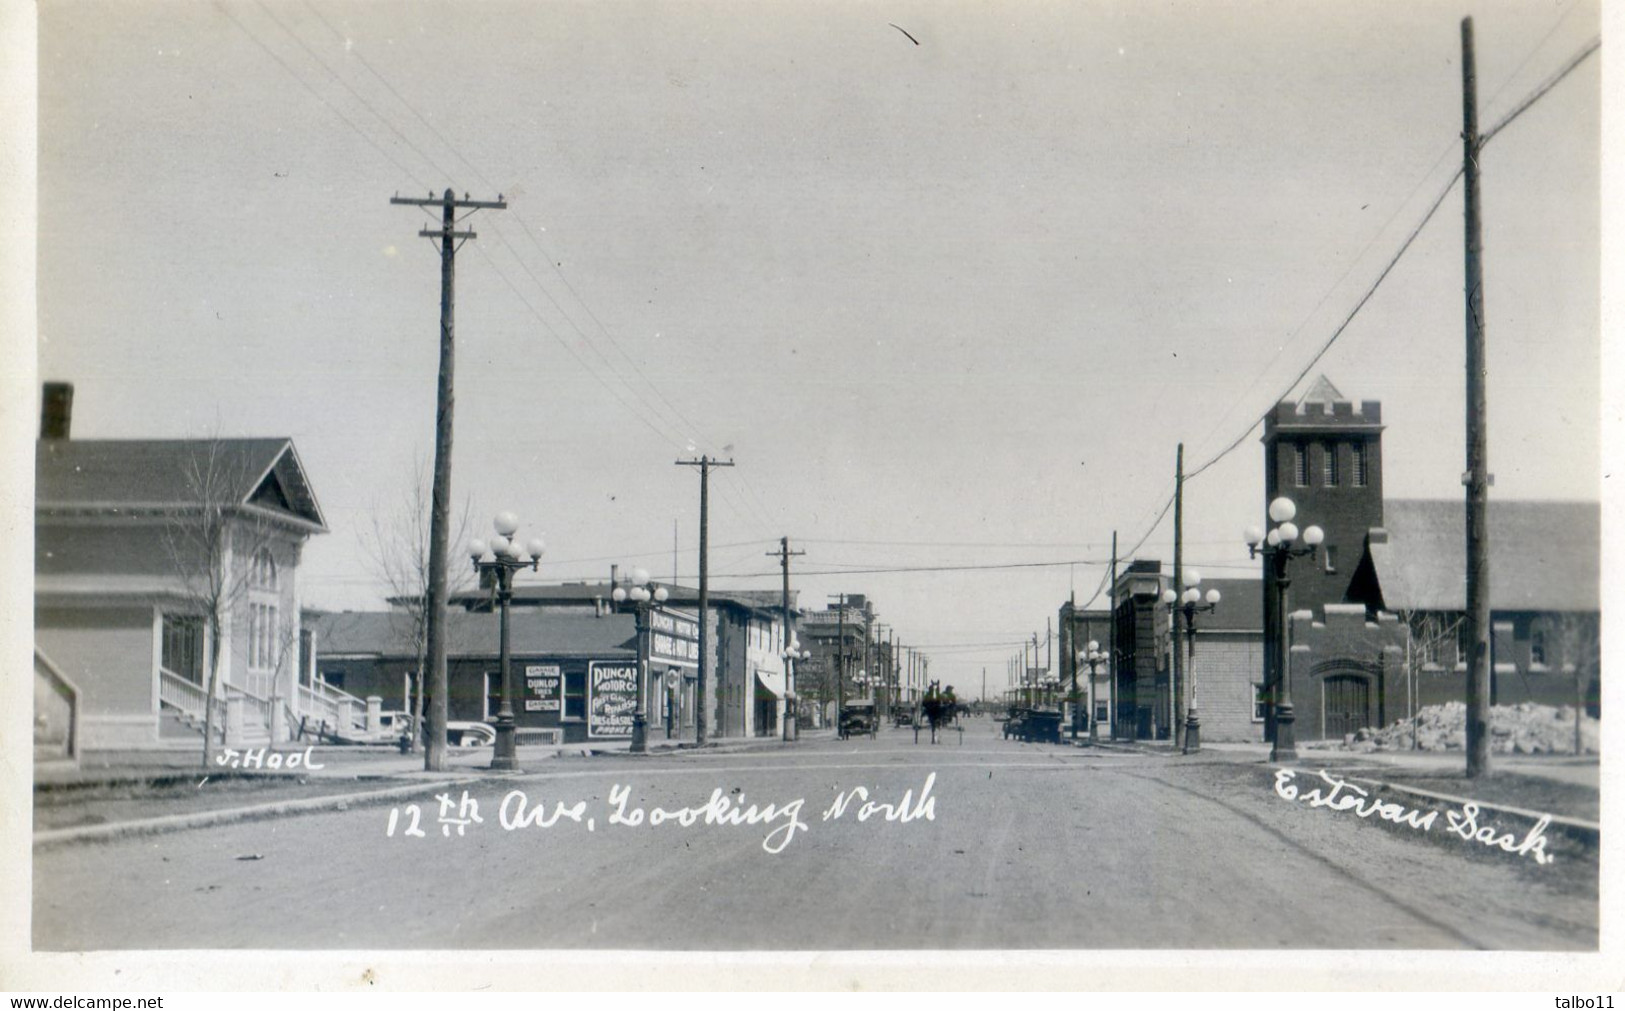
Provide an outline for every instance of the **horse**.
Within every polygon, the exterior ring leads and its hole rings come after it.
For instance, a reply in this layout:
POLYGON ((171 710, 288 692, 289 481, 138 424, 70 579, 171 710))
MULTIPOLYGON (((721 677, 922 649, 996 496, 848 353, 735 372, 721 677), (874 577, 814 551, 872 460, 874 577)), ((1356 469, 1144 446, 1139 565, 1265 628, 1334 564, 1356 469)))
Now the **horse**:
POLYGON ((922 701, 921 707, 930 727, 931 743, 937 743, 938 731, 955 722, 958 707, 951 698, 939 696, 929 696, 922 701))

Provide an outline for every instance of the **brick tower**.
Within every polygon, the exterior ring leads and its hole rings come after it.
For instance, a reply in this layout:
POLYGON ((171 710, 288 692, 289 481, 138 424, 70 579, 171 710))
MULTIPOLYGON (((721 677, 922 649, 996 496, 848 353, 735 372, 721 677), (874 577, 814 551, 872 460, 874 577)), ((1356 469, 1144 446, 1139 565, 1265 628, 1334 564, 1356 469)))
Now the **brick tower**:
MULTIPOLYGON (((1318 524, 1325 532, 1324 542, 1314 562, 1301 558, 1292 563, 1291 607, 1295 610, 1312 608, 1321 621, 1325 604, 1342 602, 1370 529, 1383 526, 1380 401, 1361 401, 1358 410, 1322 375, 1298 403, 1281 402, 1266 416, 1263 440, 1266 458, 1264 508, 1281 494, 1296 502, 1299 529, 1318 524)), ((1259 526, 1268 530, 1267 515, 1259 526)))

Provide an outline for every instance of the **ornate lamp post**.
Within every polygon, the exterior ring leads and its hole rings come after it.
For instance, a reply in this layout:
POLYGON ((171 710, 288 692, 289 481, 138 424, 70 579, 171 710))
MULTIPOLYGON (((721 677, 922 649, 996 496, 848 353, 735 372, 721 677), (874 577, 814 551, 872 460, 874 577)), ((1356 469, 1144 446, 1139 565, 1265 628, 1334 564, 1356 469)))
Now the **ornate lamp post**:
POLYGON ((647 693, 649 612, 653 605, 665 601, 668 595, 666 588, 652 584, 648 570, 636 568, 632 570, 629 584, 613 587, 611 594, 612 600, 619 605, 631 600, 636 617, 637 661, 636 705, 634 715, 632 736, 629 748, 630 753, 642 754, 647 752, 647 720, 646 699, 647 693))
POLYGON ((807 650, 798 651, 799 641, 792 639, 790 647, 780 653, 785 665, 786 681, 785 704, 785 713, 782 739, 787 742, 800 738, 797 714, 799 707, 799 699, 795 694, 795 662, 802 660, 811 660, 812 652, 807 650))
POLYGON ((486 572, 493 573, 500 612, 499 678, 499 710, 495 723, 496 736, 491 770, 514 770, 518 768, 516 749, 516 728, 510 652, 510 626, 509 619, 513 573, 527 567, 534 571, 545 548, 543 538, 535 537, 522 547, 515 536, 519 523, 515 513, 503 511, 494 518, 493 525, 496 534, 489 543, 477 538, 470 541, 469 550, 475 570, 483 577, 486 572))
POLYGON ((1194 662, 1195 624, 1196 612, 1212 612, 1221 599, 1220 591, 1211 588, 1204 597, 1199 588, 1201 577, 1197 570, 1186 568, 1181 575, 1185 587, 1183 593, 1176 596, 1172 587, 1165 590, 1161 599, 1170 606, 1173 621, 1177 621, 1177 612, 1183 612, 1186 625, 1186 655, 1185 674, 1189 695, 1189 707, 1186 721, 1184 753, 1188 754, 1200 751, 1200 735, 1197 711, 1197 685, 1194 662))
POLYGON ((1091 742, 1098 741, 1098 720, 1092 712, 1096 705, 1097 693, 1096 675, 1098 664, 1107 660, 1107 654, 1101 650, 1098 641, 1090 640, 1087 644, 1086 649, 1078 653, 1078 660, 1089 665, 1089 703, 1091 710, 1087 717, 1091 742))
POLYGON ((1289 498, 1280 497, 1269 503, 1268 516, 1275 525, 1266 534, 1254 525, 1245 530, 1245 539, 1252 557, 1262 556, 1272 567, 1278 591, 1278 640, 1276 730, 1270 761, 1296 761, 1293 706, 1291 699, 1291 684, 1288 604, 1290 583, 1289 564, 1293 557, 1314 556, 1325 535, 1320 527, 1312 525, 1302 531, 1303 547, 1292 547, 1299 537, 1299 529, 1292 521, 1296 515, 1296 506, 1289 498))

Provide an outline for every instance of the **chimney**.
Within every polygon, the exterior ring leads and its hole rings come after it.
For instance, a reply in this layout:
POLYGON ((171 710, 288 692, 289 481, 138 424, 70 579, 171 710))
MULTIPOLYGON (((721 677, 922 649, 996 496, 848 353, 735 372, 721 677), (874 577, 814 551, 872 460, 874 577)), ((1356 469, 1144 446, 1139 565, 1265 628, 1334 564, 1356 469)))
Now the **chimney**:
POLYGON ((70 432, 72 410, 73 388, 71 383, 57 382, 46 382, 43 387, 40 435, 41 439, 52 440, 68 440, 70 432))

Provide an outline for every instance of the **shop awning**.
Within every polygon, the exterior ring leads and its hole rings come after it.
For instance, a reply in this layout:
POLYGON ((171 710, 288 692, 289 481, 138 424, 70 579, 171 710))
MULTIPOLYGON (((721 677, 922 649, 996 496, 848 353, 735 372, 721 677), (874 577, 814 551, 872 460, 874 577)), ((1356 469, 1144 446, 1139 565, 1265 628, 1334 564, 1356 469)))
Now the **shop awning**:
POLYGON ((780 672, 765 671, 758 669, 755 673, 758 693, 764 692, 776 698, 784 699, 786 692, 786 683, 784 674, 780 672))

